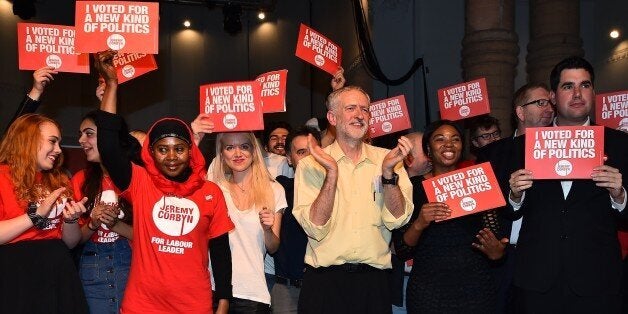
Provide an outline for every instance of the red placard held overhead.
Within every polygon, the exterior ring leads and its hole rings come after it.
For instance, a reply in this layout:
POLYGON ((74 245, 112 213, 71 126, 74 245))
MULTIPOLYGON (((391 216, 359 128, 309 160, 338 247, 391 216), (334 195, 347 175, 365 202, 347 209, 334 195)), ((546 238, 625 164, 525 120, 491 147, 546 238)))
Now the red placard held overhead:
POLYGON ((578 126, 574 127, 558 127, 526 128, 525 143, 525 169, 532 171, 534 179, 590 179, 593 168, 603 164, 604 131, 602 126, 578 126))
POLYGON ((45 66, 50 66, 61 72, 85 73, 89 73, 89 54, 75 54, 75 28, 71 26, 54 25, 48 24, 18 23, 17 27, 18 35, 18 44, 19 66, 19 70, 36 70, 45 66))
POLYGON ((422 183, 425 191, 430 202, 442 202, 448 204, 452 212, 448 219, 464 216, 503 206, 506 204, 493 170, 489 162, 486 162, 481 164, 449 172, 423 181, 422 183))
POLYGON ((341 62, 342 48, 327 38, 311 28, 301 23, 296 49, 296 56, 332 75, 339 69, 341 62))
POLYGON ((438 93, 440 112, 440 118, 454 121, 485 114, 490 112, 488 93, 485 78, 475 80, 439 89, 438 93))
POLYGON ((287 76, 288 70, 283 70, 274 71, 261 74, 256 79, 261 85, 261 97, 263 108, 263 113, 286 112, 286 105, 285 101, 287 85, 287 76))
POLYGON ((596 123, 602 125, 615 129, 622 130, 620 131, 628 132, 628 91, 619 91, 619 92, 600 94, 596 95, 596 123))
POLYGON ((255 81, 244 81, 242 82, 233 82, 204 85, 200 86, 200 112, 210 114, 211 118, 215 125, 214 132, 226 132, 263 130, 263 115, 260 96, 261 88, 259 82, 255 81))
POLYGON ((121 84, 142 75, 154 70, 158 68, 157 67, 154 55, 141 53, 131 53, 127 54, 123 53, 117 53, 113 60, 113 64, 116 69, 119 83, 121 84))
POLYGON ((370 137, 373 138, 384 135, 404 130, 411 128, 410 120, 404 95, 400 95, 394 97, 374 102, 369 105, 369 109, 371 117, 369 123, 369 127, 370 137))
POLYGON ((128 53, 137 53, 158 54, 158 36, 159 4, 155 2, 102 1, 76 1, 75 21, 77 33, 76 38, 76 51, 81 52, 87 52, 91 53, 110 49, 128 53))

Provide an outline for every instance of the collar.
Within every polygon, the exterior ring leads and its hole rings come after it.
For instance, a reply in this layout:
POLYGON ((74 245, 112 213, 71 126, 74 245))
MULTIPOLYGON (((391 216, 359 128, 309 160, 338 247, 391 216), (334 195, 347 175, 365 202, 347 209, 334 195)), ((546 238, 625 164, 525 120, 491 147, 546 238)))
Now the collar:
MULTIPOLYGON (((362 142, 361 147, 361 154, 359 159, 356 165, 364 161, 368 161, 372 164, 377 159, 374 151, 372 146, 368 144, 362 142)), ((340 147, 336 141, 328 146, 328 154, 337 162, 344 158, 351 160, 340 147)))
MULTIPOLYGON (((581 125, 583 126, 590 126, 591 124, 590 117, 587 117, 587 119, 584 124, 581 125)), ((557 123, 557 117, 554 117, 554 119, 552 123, 553 126, 557 126, 556 121, 557 123)))

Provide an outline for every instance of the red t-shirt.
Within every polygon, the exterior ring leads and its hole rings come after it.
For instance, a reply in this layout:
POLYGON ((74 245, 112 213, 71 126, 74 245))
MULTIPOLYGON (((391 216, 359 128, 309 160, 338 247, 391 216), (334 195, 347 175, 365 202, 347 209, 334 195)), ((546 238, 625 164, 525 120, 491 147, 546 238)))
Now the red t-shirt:
MULTIPOLYGON (((8 220, 25 214, 28 205, 27 201, 17 199, 15 193, 11 177, 10 169, 8 165, 0 165, 0 220, 8 220)), ((62 235, 62 215, 65 204, 65 198, 62 196, 63 201, 54 206, 49 215, 50 221, 50 225, 41 231, 33 226, 9 242, 14 243, 27 240, 56 239, 61 239, 62 235)), ((36 206, 39 206, 40 199, 36 206)))
POLYGON ((133 233, 131 270, 120 313, 212 313, 212 301, 210 277, 208 267, 208 241, 233 229, 234 225, 229 218, 223 194, 216 184, 207 181, 197 190, 185 197, 167 196, 157 188, 144 168, 132 165, 132 180, 128 189, 120 195, 131 202, 133 210, 133 233))
MULTIPOLYGON (((116 206, 118 205, 118 196, 120 193, 108 176, 104 176, 101 182, 101 192, 99 197, 99 201, 106 204, 116 206)), ((101 224, 96 232, 94 232, 89 240, 95 243, 109 243, 114 242, 119 239, 120 235, 117 233, 108 229, 105 224, 101 224)), ((72 179, 75 200, 81 200, 84 196, 81 188, 85 180, 86 170, 81 170, 74 175, 72 179)), ((87 215, 82 215, 78 223, 82 226, 88 223, 92 219, 87 215)), ((120 215, 117 217, 121 219, 124 217, 125 213, 121 211, 120 215)))

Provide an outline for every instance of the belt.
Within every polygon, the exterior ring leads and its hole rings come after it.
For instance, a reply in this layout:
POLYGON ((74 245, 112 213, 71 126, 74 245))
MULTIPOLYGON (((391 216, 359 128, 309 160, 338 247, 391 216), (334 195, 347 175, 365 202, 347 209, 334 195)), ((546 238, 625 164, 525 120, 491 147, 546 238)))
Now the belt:
POLYGON ((302 280, 300 279, 292 279, 284 278, 279 276, 275 276, 275 283, 280 284, 292 286, 297 288, 301 288, 302 286, 302 280))
POLYGON ((331 271, 338 270, 343 271, 349 273, 361 273, 381 270, 367 264, 357 263, 347 263, 339 265, 333 265, 326 267, 322 267, 314 268, 310 266, 309 268, 314 270, 318 272, 325 271, 331 271))

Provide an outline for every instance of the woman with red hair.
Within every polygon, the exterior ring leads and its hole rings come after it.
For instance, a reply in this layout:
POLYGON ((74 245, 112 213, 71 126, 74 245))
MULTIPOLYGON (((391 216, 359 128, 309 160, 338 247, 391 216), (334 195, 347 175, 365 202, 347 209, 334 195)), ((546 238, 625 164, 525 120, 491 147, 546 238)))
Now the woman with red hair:
POLYGON ((60 128, 56 122, 44 116, 36 114, 27 114, 20 117, 12 123, 0 144, 0 279, 0 308, 5 313, 87 313, 87 306, 79 278, 69 253, 69 248, 73 248, 81 238, 81 233, 77 222, 79 217, 85 210, 84 203, 86 199, 76 202, 71 200, 72 192, 69 179, 61 167, 62 161, 60 128))

